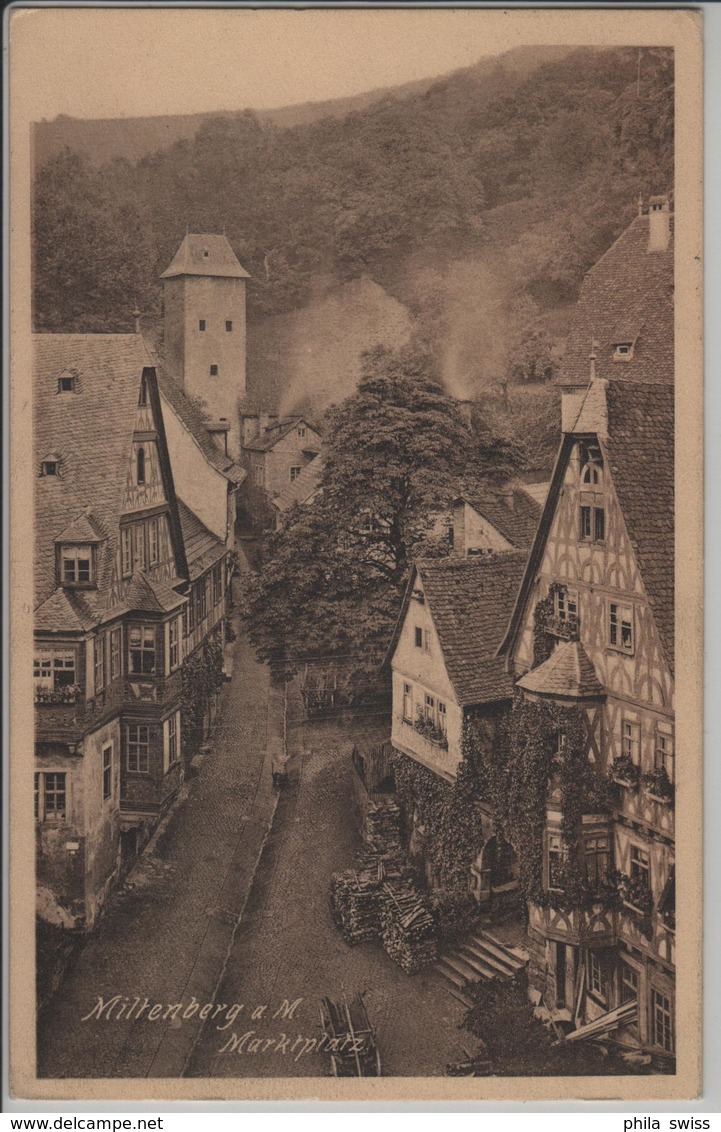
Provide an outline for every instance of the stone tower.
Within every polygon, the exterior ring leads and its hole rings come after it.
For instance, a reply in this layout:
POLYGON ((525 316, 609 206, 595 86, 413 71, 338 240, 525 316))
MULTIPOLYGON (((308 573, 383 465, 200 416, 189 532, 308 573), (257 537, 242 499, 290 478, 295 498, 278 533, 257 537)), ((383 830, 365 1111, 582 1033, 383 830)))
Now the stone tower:
POLYGON ((246 280, 250 277, 240 264, 225 235, 187 234, 168 268, 160 275, 163 282, 165 356, 169 370, 189 396, 200 398, 206 403, 211 429, 218 438, 227 436, 227 453, 237 459, 240 454, 240 427, 238 406, 244 397, 246 386, 246 280))

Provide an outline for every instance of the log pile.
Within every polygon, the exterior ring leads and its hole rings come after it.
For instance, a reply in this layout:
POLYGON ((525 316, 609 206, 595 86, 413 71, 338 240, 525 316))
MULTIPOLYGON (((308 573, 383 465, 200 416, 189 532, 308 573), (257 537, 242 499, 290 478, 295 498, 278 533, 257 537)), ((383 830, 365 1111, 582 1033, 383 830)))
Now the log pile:
POLYGON ((383 855, 365 852, 357 858, 354 868, 333 874, 331 880, 330 906, 333 919, 348 944, 353 945, 379 938, 382 931, 382 911, 387 898, 384 885, 390 880, 397 885, 403 885, 408 866, 401 860, 388 858, 383 855))
POLYGON ((384 949, 391 959, 400 965, 406 974, 412 974, 438 959, 438 941, 436 924, 427 901, 411 883, 402 879, 386 882, 384 888, 386 898, 381 915, 383 931, 382 938, 384 949))
POLYGON ((362 829, 363 842, 373 851, 382 854, 392 856, 397 855, 401 850, 401 811, 397 802, 391 796, 374 801, 368 801, 363 814, 362 829))

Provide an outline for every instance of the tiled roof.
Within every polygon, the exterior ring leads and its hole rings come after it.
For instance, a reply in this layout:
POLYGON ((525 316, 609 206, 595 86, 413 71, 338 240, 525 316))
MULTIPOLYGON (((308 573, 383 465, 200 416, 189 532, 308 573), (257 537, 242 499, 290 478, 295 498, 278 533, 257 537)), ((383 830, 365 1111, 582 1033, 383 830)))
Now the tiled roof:
POLYGON ((323 456, 319 455, 301 470, 300 474, 295 480, 272 497, 271 502, 279 511, 283 512, 289 509, 294 503, 303 504, 312 496, 317 489, 323 472, 324 464, 323 456))
MULTIPOLYGON (((525 556, 515 551, 482 559, 428 559, 419 561, 416 566, 435 628, 439 636, 445 664, 459 704, 469 706, 511 697, 513 684, 502 659, 496 657, 496 651, 509 618, 523 573, 525 556)), ((415 571, 409 586, 414 584, 415 571)))
MULTIPOLYGON (((276 424, 267 428, 257 437, 243 446, 247 449, 257 451, 269 451, 281 440, 300 424, 304 424, 308 430, 317 436, 311 426, 302 417, 292 417, 279 420, 276 424)), ((305 449, 309 452, 320 452, 318 444, 309 437, 305 449)))
POLYGON ((95 543, 103 541, 106 536, 100 528, 98 523, 94 519, 92 513, 89 509, 81 515, 55 537, 57 542, 89 543, 95 543))
POLYGON ((225 544, 205 526, 199 518, 182 501, 178 500, 179 513, 182 533, 186 551, 186 556, 191 580, 194 580, 222 558, 226 550, 225 544))
POLYGON ((597 342, 595 370, 598 378, 672 384, 674 379, 674 306, 673 302, 674 264, 673 217, 670 217, 671 238, 666 251, 648 251, 649 220, 647 214, 637 217, 605 254, 590 270, 584 280, 568 337, 559 384, 584 384, 590 380, 590 357, 593 340, 597 342), (615 346, 625 342, 634 344, 632 356, 624 360, 613 360, 615 346))
POLYGON ((605 690, 599 681, 592 663, 579 641, 563 641, 558 644, 547 660, 527 673, 517 682, 518 686, 528 691, 540 694, 581 698, 588 698, 603 695, 605 690))
POLYGON ((183 240, 170 265, 162 274, 160 278, 168 278, 185 275, 236 278, 246 279, 251 277, 240 264, 230 244, 224 235, 210 234, 187 234, 183 240))
POLYGON ((58 588, 35 610, 34 619, 35 632, 66 632, 85 631, 97 624, 100 616, 98 596, 96 591, 75 591, 58 588))
POLYGON ((524 490, 515 487, 505 499, 502 495, 483 497, 467 494, 460 497, 489 522, 510 542, 518 549, 528 548, 532 541, 542 510, 542 505, 524 490), (513 503, 510 507, 507 498, 513 503))
POLYGON ((199 409, 186 395, 160 362, 156 360, 155 365, 161 394, 199 446, 207 460, 212 466, 234 484, 239 485, 245 480, 247 472, 220 450, 210 435, 199 409))
POLYGON ((46 452, 54 449, 61 457, 59 476, 35 475, 35 574, 36 600, 40 605, 55 589, 55 538, 92 509, 92 528, 110 538, 108 548, 100 564, 98 581, 100 593, 109 583, 109 566, 113 558, 124 489, 143 367, 153 364, 140 336, 128 334, 39 334, 34 336, 34 444, 37 467, 46 452), (78 374, 75 392, 58 393, 58 375, 72 367, 78 374))
POLYGON ((620 503, 668 665, 674 670, 674 390, 672 386, 617 382, 609 384, 607 391, 609 432, 606 448, 613 484, 620 503))
POLYGON ((125 593, 123 603, 129 611, 138 612, 146 612, 165 613, 177 608, 184 604, 187 599, 180 595, 164 582, 158 579, 153 579, 143 572, 137 570, 131 578, 125 593))

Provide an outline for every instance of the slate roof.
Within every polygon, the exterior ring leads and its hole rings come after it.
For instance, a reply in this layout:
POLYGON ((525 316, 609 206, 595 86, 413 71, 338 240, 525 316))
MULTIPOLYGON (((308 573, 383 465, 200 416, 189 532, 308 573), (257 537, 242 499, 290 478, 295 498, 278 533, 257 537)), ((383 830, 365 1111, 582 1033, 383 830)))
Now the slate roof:
POLYGON ((527 548, 531 545, 542 510, 542 505, 525 491, 516 487, 511 491, 512 508, 502 495, 483 497, 466 494, 460 497, 497 529, 505 539, 518 549, 527 548))
MULTIPOLYGON (((55 590, 55 538, 63 531, 87 517, 96 533, 110 538, 98 570, 99 595, 109 583, 127 471, 143 367, 154 364, 140 336, 132 334, 38 334, 33 336, 34 362, 35 538, 35 578, 36 600, 40 605, 55 590), (61 455, 60 476, 40 476, 40 461, 51 448, 61 455), (70 368, 78 372, 77 392, 58 393, 58 376, 70 368)), ((82 621, 99 597, 81 599, 78 594, 70 606, 82 621)), ((58 599, 47 615, 59 616, 63 603, 58 599)))
MULTIPOLYGON (((244 448, 255 451, 269 451, 295 428, 300 424, 304 424, 308 430, 317 436, 311 425, 303 418, 295 416, 281 419, 277 423, 265 429, 259 436, 245 444, 244 448)), ((307 437, 308 442, 305 446, 305 451, 318 453, 320 450, 318 443, 307 437)))
POLYGON ((539 517, 548 494, 550 484, 549 480, 544 482, 532 483, 522 485, 522 490, 538 503, 539 507, 539 517))
POLYGON ((186 234, 171 263, 161 275, 162 279, 186 275, 212 277, 239 278, 245 279, 250 278, 249 274, 240 264, 228 240, 224 235, 210 234, 186 234))
POLYGON ((613 484, 621 506, 668 665, 674 670, 674 390, 672 386, 617 382, 609 384, 607 391, 609 434, 605 445, 613 484))
POLYGON ((670 217, 671 237, 667 251, 647 251, 649 227, 648 214, 636 218, 598 262, 588 272, 583 283, 568 337, 558 384, 584 384, 590 380, 590 356, 592 340, 597 342, 596 376, 607 379, 672 384, 674 379, 674 242, 673 237, 674 217, 670 217), (627 360, 613 361, 614 346, 624 342, 634 342, 633 356, 627 360))
POLYGON ((324 461, 323 456, 319 455, 303 468, 297 478, 272 497, 271 502, 279 511, 283 512, 289 509, 295 503, 302 504, 308 501, 317 489, 324 469, 324 461))
POLYGON ((198 577, 223 557, 226 551, 226 546, 219 538, 208 529, 191 509, 179 499, 178 505, 181 527, 191 582, 198 577))
POLYGON ((156 359, 155 364, 161 395, 167 402, 199 446, 207 460, 213 467, 235 485, 243 483, 247 475, 246 471, 216 445, 209 433, 201 412, 193 402, 187 397, 182 389, 161 364, 156 359))
POLYGON ((141 571, 136 571, 132 576, 125 592, 122 604, 128 611, 143 612, 165 613, 177 608, 184 604, 187 599, 175 591, 161 579, 153 579, 141 571))
POLYGON ((536 668, 530 670, 517 682, 518 686, 528 691, 548 695, 582 698, 596 697, 604 694, 604 689, 599 681, 593 664, 579 641, 564 641, 557 644, 550 657, 536 668))
POLYGON ((413 571, 391 651, 392 656, 417 574, 420 578, 432 619, 440 640, 444 662, 458 702, 462 707, 494 702, 513 696, 513 681, 496 652, 509 618, 523 573, 525 555, 515 551, 480 559, 449 558, 420 560, 413 571))

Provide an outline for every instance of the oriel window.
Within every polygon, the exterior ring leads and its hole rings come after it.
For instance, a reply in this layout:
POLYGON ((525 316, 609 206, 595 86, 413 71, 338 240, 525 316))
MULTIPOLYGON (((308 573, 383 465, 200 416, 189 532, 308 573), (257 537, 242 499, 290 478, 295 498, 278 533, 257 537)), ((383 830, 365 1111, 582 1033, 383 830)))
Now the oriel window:
POLYGON ((129 630, 129 670, 131 675, 150 675, 155 674, 156 666, 155 628, 151 626, 131 626, 129 630))
POLYGON ((149 727, 145 725, 127 724, 126 729, 126 764, 128 772, 143 773, 149 773, 149 754, 150 740, 149 727))

